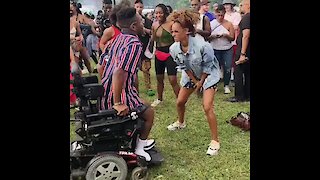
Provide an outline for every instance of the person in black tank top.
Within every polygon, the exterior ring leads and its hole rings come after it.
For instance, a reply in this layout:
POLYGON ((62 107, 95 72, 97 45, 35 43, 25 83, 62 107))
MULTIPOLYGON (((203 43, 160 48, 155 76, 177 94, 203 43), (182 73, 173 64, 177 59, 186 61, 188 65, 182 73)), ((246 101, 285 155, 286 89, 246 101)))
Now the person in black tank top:
POLYGON ((164 75, 166 69, 167 71, 168 78, 171 85, 177 98, 179 93, 180 87, 177 81, 177 68, 176 70, 177 64, 173 60, 169 52, 169 47, 175 42, 170 32, 171 26, 174 23, 166 20, 169 15, 168 9, 167 9, 166 5, 162 4, 158 4, 155 9, 155 16, 158 22, 154 23, 152 28, 153 30, 152 37, 152 41, 150 44, 150 51, 153 51, 153 45, 155 40, 156 42, 155 63, 155 67, 157 79, 157 86, 158 96, 156 100, 150 105, 154 107, 163 102, 164 82, 164 75))

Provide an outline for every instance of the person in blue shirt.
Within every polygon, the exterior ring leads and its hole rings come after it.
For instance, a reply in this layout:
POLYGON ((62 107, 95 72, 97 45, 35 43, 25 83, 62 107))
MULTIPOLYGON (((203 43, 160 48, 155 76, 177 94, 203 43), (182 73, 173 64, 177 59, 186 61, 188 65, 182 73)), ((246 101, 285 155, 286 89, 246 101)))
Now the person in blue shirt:
POLYGON ((191 10, 183 10, 181 11, 175 11, 167 18, 174 23, 173 24, 171 30, 175 42, 170 47, 170 53, 173 59, 182 71, 181 80, 181 88, 178 95, 177 101, 178 121, 175 122, 167 127, 171 131, 179 129, 183 129, 186 125, 184 115, 186 107, 185 106, 189 97, 194 91, 197 92, 201 87, 203 90, 203 107, 211 132, 211 142, 207 151, 207 155, 216 155, 220 147, 217 130, 217 121, 213 109, 215 90, 220 78, 220 72, 219 63, 214 54, 214 52, 210 44, 202 39, 195 37, 195 25, 199 20, 199 15, 191 10))
POLYGON ((214 14, 209 12, 210 6, 210 1, 208 0, 202 0, 200 3, 200 8, 199 12, 200 14, 204 14, 205 15, 209 18, 210 22, 215 19, 216 19, 214 14))

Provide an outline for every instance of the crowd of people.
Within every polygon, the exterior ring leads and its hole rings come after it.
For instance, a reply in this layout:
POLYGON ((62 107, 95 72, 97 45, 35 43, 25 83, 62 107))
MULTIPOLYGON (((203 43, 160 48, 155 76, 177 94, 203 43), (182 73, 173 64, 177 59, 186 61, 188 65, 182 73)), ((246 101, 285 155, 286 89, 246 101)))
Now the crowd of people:
MULTIPOLYGON (((105 91, 102 100, 101 109, 115 108, 120 116, 125 115, 133 109, 138 110, 145 122, 145 126, 137 142, 136 154, 144 156, 148 162, 152 157, 143 149, 156 142, 152 139, 147 139, 153 124, 155 107, 164 102, 164 81, 166 73, 176 99, 176 104, 178 120, 168 126, 168 130, 172 131, 185 128, 186 124, 184 116, 188 99, 193 92, 201 93, 203 100, 203 109, 209 125, 211 136, 211 141, 206 154, 215 156, 220 148, 217 127, 217 120, 213 109, 214 105, 214 98, 218 83, 223 81, 225 94, 231 94, 230 81, 234 81, 235 87, 235 96, 227 100, 231 102, 239 102, 250 101, 250 0, 243 0, 240 5, 240 12, 236 11, 234 0, 223 0, 222 4, 212 4, 212 12, 210 12, 210 0, 190 0, 190 9, 173 10, 170 5, 160 4, 154 7, 154 11, 143 14, 143 0, 136 0, 133 4, 125 0, 114 6, 111 0, 103 0, 103 10, 98 12, 96 18, 91 14, 80 12, 81 4, 70 2, 70 58, 71 72, 88 73, 97 72, 105 91), (142 71, 146 89, 149 96, 157 95, 157 99, 150 105, 139 97, 138 71, 142 71), (151 85, 151 79, 150 72, 153 59, 157 85, 156 92, 151 85), (90 57, 97 64, 97 68, 93 69, 90 64, 90 57), (180 85, 178 81, 177 72, 181 72, 180 85)), ((70 105, 76 105, 76 97, 70 90, 70 105)))

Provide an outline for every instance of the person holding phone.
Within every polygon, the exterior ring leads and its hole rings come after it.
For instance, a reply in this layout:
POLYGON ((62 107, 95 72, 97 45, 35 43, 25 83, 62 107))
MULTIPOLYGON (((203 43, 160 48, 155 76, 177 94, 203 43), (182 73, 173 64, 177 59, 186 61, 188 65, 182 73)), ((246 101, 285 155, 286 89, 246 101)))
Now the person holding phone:
POLYGON ((231 77, 231 73, 233 54, 233 46, 232 42, 235 38, 235 32, 232 23, 224 19, 224 18, 226 11, 224 6, 219 4, 215 14, 216 18, 210 23, 212 31, 210 36, 208 38, 209 42, 210 42, 212 47, 214 50, 215 55, 219 61, 220 64, 223 71, 224 89, 224 93, 226 94, 230 94, 231 92, 229 88, 229 85, 231 77))

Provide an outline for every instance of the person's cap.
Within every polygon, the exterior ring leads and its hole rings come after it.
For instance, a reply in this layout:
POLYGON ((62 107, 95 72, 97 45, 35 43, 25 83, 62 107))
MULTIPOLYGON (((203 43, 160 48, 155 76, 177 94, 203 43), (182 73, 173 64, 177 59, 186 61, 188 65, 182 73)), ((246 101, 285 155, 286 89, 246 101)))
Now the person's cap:
POLYGON ((222 4, 224 5, 225 4, 229 4, 236 5, 236 3, 232 0, 223 0, 222 4))
POLYGON ((211 2, 208 0, 201 0, 200 3, 200 5, 205 5, 211 2))

